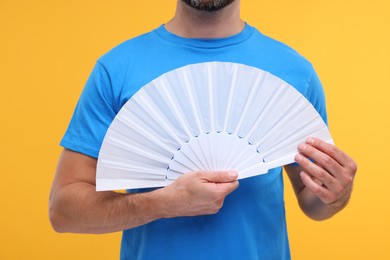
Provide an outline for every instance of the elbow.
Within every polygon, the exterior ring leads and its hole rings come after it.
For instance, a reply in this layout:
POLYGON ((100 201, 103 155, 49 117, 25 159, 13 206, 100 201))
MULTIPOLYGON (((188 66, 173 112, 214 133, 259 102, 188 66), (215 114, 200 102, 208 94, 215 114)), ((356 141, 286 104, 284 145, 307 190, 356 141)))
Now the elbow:
POLYGON ((310 213, 304 212, 305 215, 312 220, 315 221, 319 222, 324 221, 332 217, 335 214, 318 214, 312 213, 314 214, 310 213))
POLYGON ((51 202, 49 205, 49 217, 50 223, 54 231, 58 233, 63 233, 67 232, 66 228, 65 227, 63 219, 58 211, 55 206, 51 205, 53 204, 51 202))
POLYGON ((52 227, 55 232, 59 233, 63 233, 67 232, 64 226, 60 220, 60 216, 58 216, 58 213, 53 210, 50 209, 49 212, 49 219, 52 227))
POLYGON ((63 213, 61 205, 59 205, 58 199, 56 199, 52 196, 50 196, 48 212, 49 218, 50 223, 54 231, 58 233, 63 233, 70 232, 70 231, 67 226, 66 216, 63 213))

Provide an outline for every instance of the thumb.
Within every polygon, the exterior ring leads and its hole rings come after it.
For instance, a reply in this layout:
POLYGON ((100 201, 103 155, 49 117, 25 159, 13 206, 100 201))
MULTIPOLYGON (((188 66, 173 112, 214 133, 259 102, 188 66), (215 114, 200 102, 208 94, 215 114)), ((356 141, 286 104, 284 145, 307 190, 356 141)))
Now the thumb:
POLYGON ((202 178, 208 181, 208 182, 219 183, 232 182, 238 179, 238 173, 235 171, 211 171, 207 172, 205 171, 206 172, 201 172, 202 174, 202 178))

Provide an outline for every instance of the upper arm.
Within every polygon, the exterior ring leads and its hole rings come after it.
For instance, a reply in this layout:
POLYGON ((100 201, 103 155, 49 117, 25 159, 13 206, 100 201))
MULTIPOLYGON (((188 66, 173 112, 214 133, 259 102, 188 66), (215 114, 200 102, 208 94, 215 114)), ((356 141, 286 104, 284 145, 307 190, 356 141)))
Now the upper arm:
POLYGON ((88 156, 83 154, 66 149, 64 149, 59 159, 57 167, 55 176, 52 185, 51 196, 66 186, 76 183, 84 183, 89 184, 95 186, 96 169, 97 159, 88 156))

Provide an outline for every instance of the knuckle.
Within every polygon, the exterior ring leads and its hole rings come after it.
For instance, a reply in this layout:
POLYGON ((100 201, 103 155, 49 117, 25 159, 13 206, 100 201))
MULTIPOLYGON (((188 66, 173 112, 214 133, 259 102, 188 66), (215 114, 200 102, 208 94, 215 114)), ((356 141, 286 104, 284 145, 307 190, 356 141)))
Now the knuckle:
POLYGON ((333 164, 333 159, 331 157, 327 156, 326 155, 323 159, 323 161, 324 165, 328 165, 329 166, 333 164))
POLYGON ((312 192, 316 195, 319 195, 321 191, 321 188, 319 186, 315 186, 312 188, 312 192))
POLYGON ((327 180, 327 184, 329 184, 326 186, 333 187, 339 185, 337 184, 337 180, 334 178, 330 178, 327 180))
POLYGON ((351 185, 352 184, 354 180, 354 176, 349 176, 348 175, 347 180, 348 185, 351 185))
POLYGON ((345 174, 344 179, 345 186, 350 186, 353 182, 354 178, 355 177, 350 175, 346 175, 345 174))
POLYGON ((335 189, 335 194, 342 194, 344 191, 346 187, 347 186, 341 185, 336 185, 334 189, 335 189))
POLYGON ((317 177, 321 180, 325 179, 326 175, 326 172, 324 170, 320 169, 317 171, 317 177))
POLYGON ((351 160, 351 162, 349 166, 349 167, 353 173, 354 174, 357 172, 358 168, 357 163, 353 160, 351 160))
POLYGON ((223 205, 223 200, 217 200, 216 202, 215 200, 211 208, 212 209, 210 209, 213 214, 217 213, 222 207, 223 205))
POLYGON ((325 198, 328 202, 329 203, 333 203, 336 199, 336 195, 334 193, 330 193, 326 195, 325 194, 325 198))
POLYGON ((206 213, 210 214, 214 214, 218 213, 219 209, 217 208, 212 208, 206 213))
POLYGON ((329 155, 335 155, 337 151, 337 150, 336 146, 329 144, 327 144, 327 151, 329 155))

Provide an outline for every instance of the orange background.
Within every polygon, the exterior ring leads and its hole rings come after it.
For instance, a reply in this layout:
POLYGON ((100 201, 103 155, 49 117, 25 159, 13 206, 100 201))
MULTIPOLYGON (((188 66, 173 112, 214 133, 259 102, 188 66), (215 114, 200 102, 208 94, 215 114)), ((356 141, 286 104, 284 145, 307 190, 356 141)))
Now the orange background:
MULTIPOLYGON (((0 193, 0 259, 118 259, 120 234, 92 235, 57 234, 50 227, 47 210, 49 190, 61 148, 57 146, 67 126, 82 88, 97 58, 120 42, 155 28, 173 16, 176 1, 140 1, 120 0, 112 1, 86 0, 50 1, 46 0, 24 1, 0 0, 0 83, 1 91, 0 114, 1 118, 0 137, 1 186, 0 193)), ((351 203, 343 212, 326 222, 315 222, 308 219, 300 212, 289 184, 286 185, 286 203, 289 234, 293 259, 390 259, 389 241, 390 227, 389 174, 386 169, 389 154, 390 70, 390 4, 387 0, 355 1, 318 0, 274 1, 242 0, 242 18, 268 35, 288 44, 312 61, 323 82, 327 94, 329 121, 332 134, 337 144, 358 161, 359 170, 351 203)))

